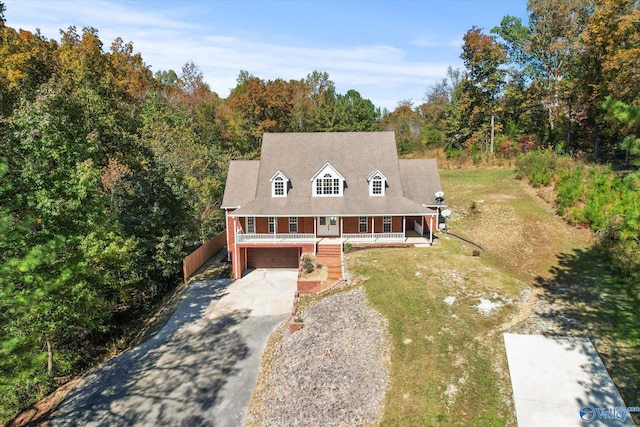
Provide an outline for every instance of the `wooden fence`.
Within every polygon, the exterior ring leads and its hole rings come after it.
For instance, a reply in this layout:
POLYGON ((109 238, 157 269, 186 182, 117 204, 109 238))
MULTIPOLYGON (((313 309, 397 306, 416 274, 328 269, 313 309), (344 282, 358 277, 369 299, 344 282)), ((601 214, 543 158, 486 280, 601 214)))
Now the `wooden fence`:
POLYGON ((224 231, 215 237, 202 245, 183 260, 183 270, 184 280, 186 281, 191 274, 192 274, 221 249, 226 245, 226 231, 224 231))

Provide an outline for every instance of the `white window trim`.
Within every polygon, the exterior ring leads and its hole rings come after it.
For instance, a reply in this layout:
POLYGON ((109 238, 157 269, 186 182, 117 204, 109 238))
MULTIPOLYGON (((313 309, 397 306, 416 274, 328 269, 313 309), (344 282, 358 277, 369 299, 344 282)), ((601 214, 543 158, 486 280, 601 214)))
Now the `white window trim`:
POLYGON ((358 232, 361 233, 368 233, 368 217, 362 216, 360 216, 358 220, 358 232), (365 229, 365 231, 362 231, 362 225, 364 225, 365 229), (363 220, 364 218, 364 222, 363 220))
POLYGON ((272 197, 287 197, 289 180, 281 171, 277 171, 270 180, 271 184, 271 193, 272 197), (283 188, 283 194, 276 194, 276 182, 282 182, 283 188))
POLYGON ((246 233, 249 234, 255 234, 255 217, 251 216, 250 217, 246 217, 246 229, 247 227, 246 233), (251 225, 250 223, 251 221, 251 225))
POLYGON ((367 180, 369 185, 369 196, 385 196, 386 191, 387 181, 386 177, 378 170, 376 170, 369 176, 367 180), (379 180, 377 179, 381 180, 381 194, 374 194, 374 181, 379 180))
POLYGON ((268 217, 268 232, 271 234, 276 234, 277 232, 278 224, 277 217, 268 217))
POLYGON ((383 219, 383 232, 386 233, 391 233, 392 231, 392 217, 390 216, 384 216, 383 219), (388 224, 388 230, 387 232, 386 228, 388 224))
POLYGON ((289 233, 298 233, 298 217, 289 217, 289 233))
POLYGON ((343 197, 343 192, 345 179, 328 161, 311 178, 312 188, 312 193, 313 197, 343 197), (318 193, 318 188, 325 188, 324 182, 319 180, 331 179, 331 194, 324 194, 318 193), (333 193, 334 181, 338 179, 338 186, 337 193, 333 193), (331 177, 327 179, 326 174, 331 177))

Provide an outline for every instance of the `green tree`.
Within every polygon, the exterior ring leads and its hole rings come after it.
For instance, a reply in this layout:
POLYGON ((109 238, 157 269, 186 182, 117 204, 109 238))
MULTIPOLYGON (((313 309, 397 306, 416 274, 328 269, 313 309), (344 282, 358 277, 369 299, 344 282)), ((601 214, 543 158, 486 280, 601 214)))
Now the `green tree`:
POLYGON ((620 127, 625 135, 619 146, 625 151, 625 167, 629 164, 631 157, 640 154, 640 105, 630 105, 621 101, 615 100, 611 97, 607 97, 603 105, 603 109, 607 112, 607 119, 614 122, 614 124, 620 127))
POLYGON ((543 94, 542 101, 548 113, 549 139, 554 144, 558 135, 557 127, 564 118, 567 130, 567 150, 570 144, 571 124, 575 119, 576 102, 579 97, 576 78, 582 73, 579 64, 580 40, 593 8, 594 0, 530 0, 528 4, 530 36, 529 51, 533 60, 534 77, 542 82, 543 94))
POLYGON ((474 26, 463 37, 464 42, 461 56, 468 73, 471 105, 467 107, 472 109, 471 115, 480 115, 478 122, 484 122, 484 114, 490 118, 491 129, 490 146, 489 151, 493 153, 494 147, 495 119, 498 97, 505 82, 505 71, 502 67, 506 62, 506 54, 500 45, 490 36, 483 34, 481 30, 474 26))
POLYGON ((343 95, 337 94, 335 102, 335 106, 333 119, 331 124, 331 128, 326 131, 372 131, 378 129, 378 121, 380 118, 380 110, 369 100, 362 97, 356 90, 350 89, 343 95))
POLYGON ((421 128, 422 118, 420 114, 415 110, 411 101, 401 101, 393 112, 386 115, 380 123, 381 128, 385 130, 391 130, 395 132, 397 148, 400 154, 407 154, 422 148, 421 137, 421 128))

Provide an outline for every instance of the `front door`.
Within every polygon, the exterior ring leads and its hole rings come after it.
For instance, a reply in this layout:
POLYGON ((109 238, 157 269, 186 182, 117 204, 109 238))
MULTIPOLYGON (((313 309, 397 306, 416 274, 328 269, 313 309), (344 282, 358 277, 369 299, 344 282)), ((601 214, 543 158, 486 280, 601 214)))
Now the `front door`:
POLYGON ((317 236, 332 236, 334 237, 339 236, 339 229, 338 218, 334 216, 330 216, 326 217, 317 217, 317 236))

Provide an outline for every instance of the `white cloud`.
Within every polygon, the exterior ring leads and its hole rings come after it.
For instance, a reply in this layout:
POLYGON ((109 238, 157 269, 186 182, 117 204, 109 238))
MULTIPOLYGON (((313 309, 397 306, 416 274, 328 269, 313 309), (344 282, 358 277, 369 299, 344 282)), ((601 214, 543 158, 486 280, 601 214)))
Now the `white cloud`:
MULTIPOLYGON (((172 69, 178 72, 186 62, 192 61, 198 65, 212 89, 223 97, 228 96, 229 90, 234 87, 239 70, 246 70, 263 79, 301 79, 314 70, 327 71, 341 94, 352 88, 373 101, 375 105, 393 110, 399 100, 410 99, 420 102, 428 85, 445 77, 448 64, 431 62, 414 59, 412 53, 400 47, 381 43, 344 45, 338 48, 322 46, 318 43, 304 45, 301 40, 289 39, 290 44, 269 42, 252 40, 249 36, 233 36, 225 34, 216 34, 214 29, 186 22, 166 10, 162 14, 142 7, 145 3, 130 3, 108 1, 58 2, 21 2, 9 1, 7 5, 8 25, 33 31, 39 27, 44 35, 51 38, 59 38, 59 30, 73 24, 80 28, 87 25, 97 28, 106 51, 116 37, 133 42, 134 50, 141 53, 145 62, 154 71, 172 69), (11 20, 13 9, 19 17, 16 23, 11 20)), ((426 39, 412 41, 422 47, 439 43, 426 39)), ((452 46, 451 40, 443 46, 452 46)))

